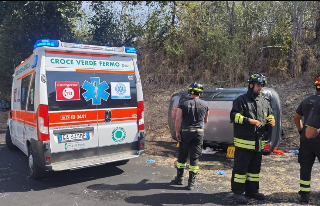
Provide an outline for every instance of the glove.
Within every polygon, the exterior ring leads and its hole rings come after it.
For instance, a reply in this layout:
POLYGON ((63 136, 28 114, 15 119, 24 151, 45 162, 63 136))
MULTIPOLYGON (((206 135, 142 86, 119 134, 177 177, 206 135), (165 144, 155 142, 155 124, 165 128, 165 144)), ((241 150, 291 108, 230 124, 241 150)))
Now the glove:
POLYGON ((302 130, 301 130, 299 131, 298 131, 301 136, 302 134, 302 130))
POLYGON ((260 121, 252 119, 250 119, 250 124, 253 124, 257 126, 258 127, 260 127, 262 124, 260 121))
POLYGON ((275 125, 275 119, 269 119, 268 124, 270 124, 273 128, 275 125))

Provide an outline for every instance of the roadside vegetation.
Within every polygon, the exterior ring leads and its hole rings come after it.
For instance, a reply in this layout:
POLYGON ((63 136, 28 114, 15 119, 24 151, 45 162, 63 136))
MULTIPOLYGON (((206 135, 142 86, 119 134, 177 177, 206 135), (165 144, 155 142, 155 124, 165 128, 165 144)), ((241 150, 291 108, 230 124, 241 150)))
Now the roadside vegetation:
POLYGON ((148 132, 158 134, 167 130, 166 120, 167 104, 156 105, 153 99, 161 102, 161 92, 169 96, 191 82, 197 80, 210 87, 228 87, 247 86, 248 75, 259 71, 268 77, 268 86, 275 88, 280 94, 284 110, 284 129, 293 136, 295 129, 292 120, 293 111, 300 101, 312 92, 312 84, 315 78, 320 75, 320 2, 315 1, 157 1, 14 1, 0 1, 0 98, 10 98, 13 69, 31 54, 36 40, 45 38, 78 43, 113 46, 132 46, 137 47, 139 66, 145 93, 146 109, 146 118, 158 115, 162 117, 158 120, 163 123, 154 127, 153 120, 149 119, 150 124, 146 126, 148 132), (151 116, 154 112, 158 113, 151 116))

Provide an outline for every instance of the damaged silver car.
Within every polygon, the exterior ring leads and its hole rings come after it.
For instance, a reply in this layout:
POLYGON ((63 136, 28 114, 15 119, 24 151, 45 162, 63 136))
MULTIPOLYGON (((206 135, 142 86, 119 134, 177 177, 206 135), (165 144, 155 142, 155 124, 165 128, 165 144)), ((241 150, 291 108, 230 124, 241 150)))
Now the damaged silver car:
MULTIPOLYGON (((233 101, 239 96, 247 92, 247 88, 218 88, 214 90, 204 90, 200 98, 208 102, 209 110, 209 120, 204 129, 205 134, 204 137, 204 148, 207 147, 225 149, 229 146, 233 145, 233 125, 230 120, 230 112, 232 108, 233 101)), ((281 106, 279 96, 274 89, 265 87, 263 90, 263 95, 271 104, 276 122, 275 127, 268 126, 268 133, 264 150, 264 154, 270 154, 274 148, 278 146, 280 142, 282 134, 281 115, 281 106)), ((172 95, 168 112, 168 122, 172 138, 176 141, 175 132, 175 126, 176 110, 179 102, 188 96, 188 91, 183 91, 172 95)))

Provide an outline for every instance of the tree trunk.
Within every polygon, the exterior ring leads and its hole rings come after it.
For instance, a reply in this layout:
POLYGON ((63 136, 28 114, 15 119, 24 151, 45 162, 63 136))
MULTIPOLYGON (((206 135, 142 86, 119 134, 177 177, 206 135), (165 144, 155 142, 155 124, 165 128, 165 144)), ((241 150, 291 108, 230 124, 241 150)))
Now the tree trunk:
POLYGON ((303 7, 300 12, 298 16, 298 24, 297 33, 297 37, 300 38, 301 36, 302 31, 303 15, 307 5, 307 1, 305 1, 303 7))
POLYGON ((297 1, 294 1, 293 19, 292 33, 291 36, 291 49, 289 50, 289 54, 288 71, 289 74, 292 78, 294 75, 295 64, 296 50, 297 32, 298 26, 297 9, 297 1))
POLYGON ((227 9, 230 16, 230 33, 231 37, 233 37, 235 32, 234 23, 234 12, 235 2, 234 0, 232 6, 230 9, 229 3, 230 2, 226 1, 227 9))
POLYGON ((315 37, 316 43, 320 43, 320 3, 318 0, 317 2, 317 18, 315 27, 316 39, 315 37))
POLYGON ((175 23, 176 9, 176 1, 173 1, 173 6, 171 14, 171 25, 173 28, 175 23))

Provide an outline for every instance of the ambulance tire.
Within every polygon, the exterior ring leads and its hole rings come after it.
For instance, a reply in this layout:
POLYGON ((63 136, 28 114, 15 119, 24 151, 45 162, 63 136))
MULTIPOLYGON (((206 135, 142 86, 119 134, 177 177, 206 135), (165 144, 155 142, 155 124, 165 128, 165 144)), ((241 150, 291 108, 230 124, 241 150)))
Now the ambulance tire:
POLYGON ((9 128, 8 127, 5 138, 6 142, 6 147, 7 145, 8 149, 12 151, 16 149, 17 148, 12 142, 11 136, 9 128))
POLYGON ((128 160, 124 160, 118 161, 113 163, 114 165, 119 166, 127 164, 129 162, 129 158, 128 160))
POLYGON ((32 150, 33 152, 32 148, 31 143, 28 148, 28 159, 29 171, 30 177, 34 179, 35 180, 43 178, 45 175, 45 170, 44 170, 40 167, 37 165, 36 165, 34 160, 32 150))

